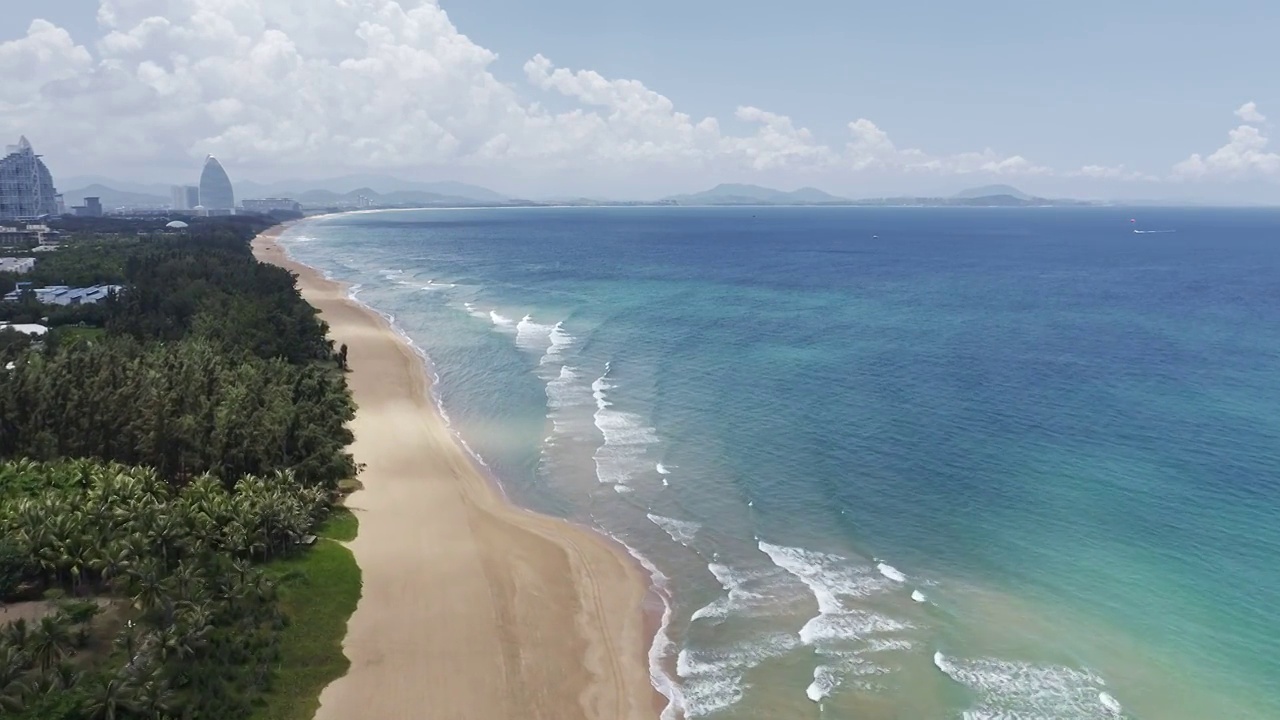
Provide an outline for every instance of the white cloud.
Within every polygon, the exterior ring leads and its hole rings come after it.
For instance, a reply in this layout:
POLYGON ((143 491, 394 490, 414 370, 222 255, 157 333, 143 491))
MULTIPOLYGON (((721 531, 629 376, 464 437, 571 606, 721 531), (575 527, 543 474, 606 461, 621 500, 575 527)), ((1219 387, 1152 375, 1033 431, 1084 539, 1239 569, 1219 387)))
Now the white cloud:
POLYGON ((1230 131, 1228 143, 1207 156, 1196 153, 1174 166, 1174 177, 1186 179, 1209 178, 1213 177, 1240 178, 1259 175, 1266 176, 1280 175, 1280 154, 1265 151, 1269 141, 1259 128, 1249 125, 1242 125, 1230 131))
POLYGON ((1020 156, 1003 156, 990 149, 979 152, 971 152, 940 156, 932 156, 917 148, 899 149, 884 131, 869 120, 863 118, 849 124, 848 128, 853 138, 846 146, 847 164, 855 170, 880 169, 902 171, 915 171, 963 175, 981 173, 1006 176, 1051 174, 1051 169, 1034 164, 1020 156))
POLYGON ((1113 166, 1108 166, 1096 165, 1087 165, 1074 172, 1066 173, 1070 177, 1078 177, 1094 179, 1103 179, 1133 181, 1158 182, 1159 178, 1149 174, 1132 170, 1123 165, 1113 166))
POLYGON ((1247 123, 1260 124, 1266 121, 1265 116, 1260 113, 1255 102, 1251 101, 1241 106, 1235 113, 1241 120, 1247 123))
MULTIPOLYGON (((523 78, 500 79, 493 73, 497 54, 462 34, 436 0, 99 0, 99 36, 79 45, 66 31, 42 20, 32 23, 25 36, 0 46, 0 139, 27 133, 52 160, 73 159, 80 171, 110 171, 124 163, 139 168, 195 167, 206 152, 217 154, 233 171, 315 174, 381 168, 411 173, 428 168, 583 179, 651 175, 673 179, 766 176, 763 180, 814 175, 837 182, 867 176, 927 174, 1020 177, 1053 174, 1024 156, 990 150, 941 155, 898 145, 868 118, 849 123, 847 143, 829 144, 789 116, 744 103, 731 118, 694 117, 639 80, 610 78, 592 70, 562 68, 540 53, 523 64, 523 78)), ((1258 129, 1246 124, 1232 133, 1231 144, 1205 157, 1194 155, 1178 167, 1184 176, 1250 171, 1275 172, 1276 158, 1258 129)), ((1087 166, 1062 177, 1136 179, 1147 177, 1121 167, 1087 166)), ((1264 121, 1253 102, 1236 111, 1248 123, 1264 121)))
POLYGON ((16 40, 0 43, 0 76, 5 80, 0 85, 0 108, 8 112, 16 112, 33 103, 40 89, 50 83, 76 77, 88 71, 93 66, 93 60, 87 49, 76 44, 65 30, 38 18, 30 24, 26 36, 16 40))

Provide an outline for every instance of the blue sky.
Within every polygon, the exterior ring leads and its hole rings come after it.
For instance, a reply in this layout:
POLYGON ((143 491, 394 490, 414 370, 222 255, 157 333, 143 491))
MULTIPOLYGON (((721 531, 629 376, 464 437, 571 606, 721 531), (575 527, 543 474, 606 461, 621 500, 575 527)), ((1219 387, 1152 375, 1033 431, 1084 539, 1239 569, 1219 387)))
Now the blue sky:
MULTIPOLYGON (((324 101, 331 124, 305 131, 359 148, 374 131, 383 139, 426 125, 440 128, 430 143, 409 136, 398 147, 388 139, 364 168, 357 152, 321 168, 307 162, 307 154, 250 123, 296 116, 297 107, 266 108, 262 96, 205 83, 184 117, 154 118, 155 130, 173 143, 144 151, 193 157, 214 149, 256 176, 384 167, 401 175, 458 177, 506 188, 648 196, 722 180, 795 187, 804 183, 861 196, 879 189, 927 192, 999 181, 1060 194, 1092 196, 1237 198, 1280 202, 1280 165, 1269 119, 1248 121, 1256 131, 1229 140, 1227 133, 1247 122, 1234 112, 1253 101, 1257 118, 1280 117, 1279 3, 1133 2, 1124 3, 934 2, 870 3, 808 0, 605 3, 582 0, 470 0, 432 4, 402 0, 398 9, 419 11, 413 33, 385 18, 390 0, 360 0, 357 10, 337 10, 335 0, 311 0, 312 11, 281 19, 279 7, 299 0, 101 0, 117 19, 110 28, 96 21, 100 0, 16 0, 18 20, 0 28, 0 41, 30 42, 29 22, 43 17, 91 55, 51 80, 64 90, 72 74, 101 74, 103 61, 120 58, 97 47, 110 30, 126 34, 156 15, 171 19, 170 33, 196 26, 202 10, 237 15, 235 34, 251 46, 263 28, 279 28, 302 48, 314 22, 351 32, 362 22, 383 23, 401 44, 421 50, 449 78, 432 77, 425 92, 422 75, 379 71, 362 80, 406 93, 422 92, 426 108, 394 106, 374 119, 324 101), (846 152, 852 121, 869 121, 875 148, 846 152), (655 115, 668 105, 694 125, 713 117, 715 133, 679 128, 655 115), (453 65, 449 48, 465 41, 469 51, 493 55, 453 65), (1233 142, 1233 150, 1208 163, 1175 167, 1197 153, 1206 159, 1233 142), (644 102, 643 121, 616 117, 644 102), (550 61, 535 78, 528 64, 541 55, 550 61), (507 96, 495 101, 488 78, 506 88, 507 96), (983 161, 958 157, 989 151, 983 161), (610 100, 597 94, 611 82, 610 100)), ((181 44, 148 36, 149 46, 124 53, 134 76, 147 62, 176 76, 181 44)), ((92 172, 87 151, 65 160, 77 172, 92 172)), ((364 56, 359 47, 340 58, 319 47, 332 66, 364 56)), ((42 140, 27 132, 47 156, 59 137, 42 140)))

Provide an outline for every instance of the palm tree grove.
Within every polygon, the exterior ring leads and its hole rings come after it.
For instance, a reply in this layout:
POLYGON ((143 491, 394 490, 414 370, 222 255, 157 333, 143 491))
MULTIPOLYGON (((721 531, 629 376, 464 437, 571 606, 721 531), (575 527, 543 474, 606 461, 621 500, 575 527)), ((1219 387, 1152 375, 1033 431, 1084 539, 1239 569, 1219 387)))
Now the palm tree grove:
POLYGON ((43 322, 50 330, 37 338, 0 329, 0 698, 0 717, 38 720, 92 720, 310 717, 319 687, 344 669, 339 640, 359 593, 359 570, 340 541, 354 536, 354 519, 339 503, 358 471, 347 451, 354 408, 344 378, 345 354, 336 354, 314 309, 301 298, 289 271, 254 260, 249 241, 273 220, 235 217, 196 219, 180 234, 159 232, 148 221, 99 221, 104 227, 69 227, 78 240, 44 256, 24 280, 52 284, 112 283, 122 288, 99 304, 74 307, 41 306, 30 293, 0 305, 0 322, 43 322))

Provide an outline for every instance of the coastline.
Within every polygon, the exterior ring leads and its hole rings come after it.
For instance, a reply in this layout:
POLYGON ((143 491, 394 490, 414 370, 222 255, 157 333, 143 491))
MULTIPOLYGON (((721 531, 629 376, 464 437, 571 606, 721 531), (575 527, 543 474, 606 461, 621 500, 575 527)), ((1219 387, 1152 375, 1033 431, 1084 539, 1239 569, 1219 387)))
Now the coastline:
POLYGON ((348 345, 351 389, 357 406, 352 453, 364 467, 361 488, 346 503, 361 519, 361 532, 350 545, 364 578, 363 596, 349 623, 343 644, 351 669, 322 692, 317 720, 357 717, 544 718, 593 720, 655 718, 666 700, 652 686, 647 654, 655 627, 643 608, 650 587, 626 551, 589 529, 518 508, 475 465, 437 411, 421 357, 381 316, 349 298, 346 286, 290 259, 274 239, 288 226, 277 226, 257 236, 252 247, 257 258, 295 272, 302 296, 322 313, 335 343, 348 345))

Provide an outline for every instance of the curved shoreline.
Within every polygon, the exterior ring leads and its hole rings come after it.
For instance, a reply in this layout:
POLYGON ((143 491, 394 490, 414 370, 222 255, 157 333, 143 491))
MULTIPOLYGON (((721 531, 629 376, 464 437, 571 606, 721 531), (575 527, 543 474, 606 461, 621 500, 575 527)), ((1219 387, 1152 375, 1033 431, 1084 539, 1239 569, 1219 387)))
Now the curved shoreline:
POLYGON ((654 632, 642 608, 650 589, 626 552, 592 530, 516 507, 477 468, 438 413, 422 359, 379 314, 348 298, 346 286, 290 259, 275 241, 283 226, 259 235, 253 246, 256 258, 294 271, 303 297, 321 312, 335 342, 348 345, 351 389, 357 405, 352 452, 363 466, 363 489, 349 497, 348 506, 362 516, 361 533, 350 546, 364 575, 363 595, 349 622, 343 649, 351 661, 350 672, 323 690, 317 720, 358 717, 539 718, 598 720, 654 718, 666 701, 652 686, 646 655, 654 632))

